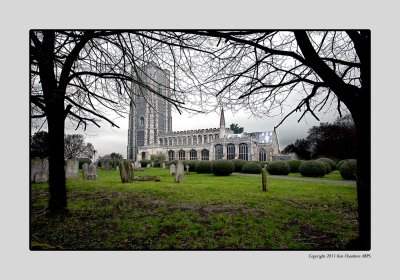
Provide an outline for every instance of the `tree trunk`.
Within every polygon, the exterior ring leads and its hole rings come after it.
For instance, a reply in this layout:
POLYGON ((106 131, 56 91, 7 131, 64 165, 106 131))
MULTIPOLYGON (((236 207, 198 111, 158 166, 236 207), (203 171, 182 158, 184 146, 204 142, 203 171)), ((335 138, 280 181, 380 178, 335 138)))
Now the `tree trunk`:
POLYGON ((49 190, 50 194, 49 201, 49 210, 53 212, 57 212, 65 210, 67 206, 65 175, 64 164, 64 115, 59 113, 64 111, 63 100, 58 100, 56 97, 55 102, 51 102, 47 108, 49 110, 47 119, 48 123, 48 132, 50 145, 49 154, 49 190))

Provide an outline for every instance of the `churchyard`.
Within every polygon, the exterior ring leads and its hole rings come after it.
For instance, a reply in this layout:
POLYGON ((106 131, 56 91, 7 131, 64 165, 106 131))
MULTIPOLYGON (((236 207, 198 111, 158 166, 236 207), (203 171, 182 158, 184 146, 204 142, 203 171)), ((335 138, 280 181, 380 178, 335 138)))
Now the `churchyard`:
MULTIPOLYGON (((261 175, 248 175, 236 173, 226 176, 216 176, 212 174, 199 174, 192 172, 179 177, 168 168, 146 167, 134 172, 134 178, 158 178, 159 181, 146 181, 136 180, 122 184, 120 175, 126 169, 114 170, 104 170, 100 168, 87 179, 89 167, 85 166, 74 178, 67 181, 68 212, 62 215, 51 215, 46 210, 48 203, 48 183, 40 180, 31 184, 30 237, 32 249, 77 250, 203 250, 235 250, 240 249, 277 250, 312 250, 316 249, 329 250, 343 250, 348 242, 357 236, 357 204, 356 189, 354 185, 288 180, 302 175, 290 174, 288 179, 278 179, 268 175, 268 191, 262 192, 261 175)), ((342 180, 335 170, 327 179, 342 180)), ((180 165, 180 172, 185 172, 180 165)))

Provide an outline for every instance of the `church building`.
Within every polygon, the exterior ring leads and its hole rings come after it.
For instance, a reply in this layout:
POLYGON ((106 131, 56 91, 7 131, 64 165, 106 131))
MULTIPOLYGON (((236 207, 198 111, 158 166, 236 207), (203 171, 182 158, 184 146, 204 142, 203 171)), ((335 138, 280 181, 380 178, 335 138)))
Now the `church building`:
POLYGON ((271 161, 274 155, 279 154, 279 147, 276 133, 272 131, 234 134, 232 130, 226 127, 223 108, 221 111, 219 127, 180 131, 172 131, 172 123, 171 104, 160 96, 170 97, 170 72, 162 69, 153 63, 149 63, 136 72, 142 85, 134 84, 130 110, 128 136, 127 159, 138 161, 149 158, 153 155, 160 153, 164 154, 169 161, 176 160, 207 160, 230 159, 241 159, 249 161, 271 161), (151 87, 152 91, 147 88, 151 87))

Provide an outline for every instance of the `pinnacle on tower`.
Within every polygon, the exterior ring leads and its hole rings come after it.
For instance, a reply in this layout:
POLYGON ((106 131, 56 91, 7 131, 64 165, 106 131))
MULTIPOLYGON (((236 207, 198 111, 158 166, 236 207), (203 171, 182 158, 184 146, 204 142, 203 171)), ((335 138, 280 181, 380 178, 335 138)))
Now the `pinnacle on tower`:
POLYGON ((224 111, 222 107, 221 111, 220 122, 220 127, 225 127, 225 122, 224 111))

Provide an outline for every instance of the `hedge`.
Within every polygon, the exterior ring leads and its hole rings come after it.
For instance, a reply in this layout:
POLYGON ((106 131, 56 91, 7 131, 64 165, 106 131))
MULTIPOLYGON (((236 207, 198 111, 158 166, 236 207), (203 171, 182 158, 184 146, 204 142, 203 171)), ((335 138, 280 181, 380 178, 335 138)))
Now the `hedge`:
POLYGON ((233 171, 238 172, 242 172, 242 169, 243 165, 247 163, 247 161, 246 160, 238 159, 234 159, 236 160, 232 160, 230 161, 234 164, 235 170, 233 171))
POLYGON ((288 163, 290 167, 290 173, 298 173, 299 171, 299 166, 301 165, 302 161, 298 160, 289 160, 288 163))
POLYGON ((262 170, 261 165, 259 163, 255 162, 247 162, 247 163, 243 165, 242 169, 242 173, 253 174, 260 174, 262 170))
POLYGON ((329 158, 320 158, 316 160, 321 161, 327 162, 330 166, 331 168, 331 172, 332 171, 336 170, 337 166, 336 162, 333 160, 329 158))
POLYGON ((195 172, 196 167, 195 167, 198 161, 196 160, 193 160, 189 161, 184 161, 183 163, 186 171, 186 165, 190 166, 189 167, 189 171, 191 172, 195 172))
POLYGON ((274 161, 268 164, 267 169, 268 173, 272 175, 288 175, 290 171, 290 167, 288 163, 287 162, 282 160, 277 160, 279 161, 274 161))
POLYGON ((358 160, 352 159, 348 159, 350 160, 346 160, 341 166, 340 169, 340 173, 342 178, 348 180, 356 180, 357 161, 358 160))
POLYGON ((211 161, 197 161, 195 167, 195 171, 198 173, 212 173, 211 170, 211 161))
POLYGON ((299 170, 300 174, 305 177, 323 177, 326 173, 326 164, 322 161, 313 160, 309 160, 301 163, 299 170))
POLYGON ((227 176, 234 172, 235 170, 235 166, 232 161, 228 160, 216 160, 211 163, 211 170, 214 175, 219 176, 227 176))

